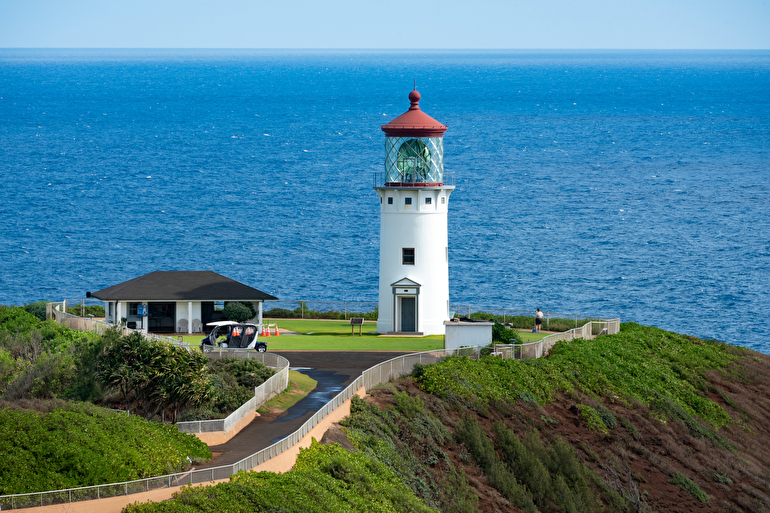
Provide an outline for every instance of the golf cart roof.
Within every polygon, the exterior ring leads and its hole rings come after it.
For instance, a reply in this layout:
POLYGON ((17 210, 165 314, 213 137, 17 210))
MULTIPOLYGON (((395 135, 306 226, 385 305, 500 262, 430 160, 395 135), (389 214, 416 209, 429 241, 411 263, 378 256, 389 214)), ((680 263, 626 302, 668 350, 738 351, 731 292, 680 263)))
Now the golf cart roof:
POLYGON ((254 323, 247 322, 243 323, 241 323, 233 321, 215 321, 217 322, 212 322, 205 324, 208 326, 220 326, 241 325, 254 325, 254 323))

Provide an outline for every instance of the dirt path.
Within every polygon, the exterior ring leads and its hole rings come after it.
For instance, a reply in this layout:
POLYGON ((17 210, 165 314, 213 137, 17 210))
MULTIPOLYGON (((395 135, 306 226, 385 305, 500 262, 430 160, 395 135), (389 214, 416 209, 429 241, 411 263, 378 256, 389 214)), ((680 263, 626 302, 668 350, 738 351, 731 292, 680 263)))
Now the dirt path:
POLYGON ((310 394, 282 413, 277 416, 266 414, 258 417, 238 434, 226 443, 210 447, 213 453, 221 453, 209 462, 194 467, 197 469, 214 467, 233 464, 269 446, 294 432, 326 403, 361 375, 363 371, 379 363, 407 353, 399 352, 358 351, 354 352, 330 351, 281 351, 276 353, 288 359, 292 368, 307 375, 318 382, 317 386, 310 394))

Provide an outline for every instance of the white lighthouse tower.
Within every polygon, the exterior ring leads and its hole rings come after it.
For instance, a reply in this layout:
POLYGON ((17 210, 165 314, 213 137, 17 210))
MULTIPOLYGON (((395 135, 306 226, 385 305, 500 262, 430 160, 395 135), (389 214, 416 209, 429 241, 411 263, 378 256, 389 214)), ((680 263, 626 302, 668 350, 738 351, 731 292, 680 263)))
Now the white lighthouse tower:
POLYGON ((430 335, 445 334, 444 321, 449 320, 448 255, 447 217, 449 197, 455 186, 446 184, 443 163, 443 134, 448 128, 421 111, 419 106, 420 94, 415 89, 408 95, 411 105, 409 110, 381 128, 385 134, 385 171, 377 175, 374 188, 379 197, 381 213, 380 239, 379 312, 377 327, 378 333, 404 333, 430 335))

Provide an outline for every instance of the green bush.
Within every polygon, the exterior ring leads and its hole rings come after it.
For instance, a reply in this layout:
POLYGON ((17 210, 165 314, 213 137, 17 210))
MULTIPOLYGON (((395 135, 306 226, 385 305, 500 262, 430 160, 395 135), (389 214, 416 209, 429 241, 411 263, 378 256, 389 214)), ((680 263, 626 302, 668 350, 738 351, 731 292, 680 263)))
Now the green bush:
POLYGON ((394 474, 387 466, 363 453, 350 454, 338 445, 321 445, 314 440, 309 448, 302 449, 292 470, 281 474, 266 472, 241 472, 231 477, 230 482, 204 487, 186 487, 174 494, 174 500, 161 503, 135 503, 125 508, 126 513, 165 512, 204 513, 239 512, 312 513, 402 512, 419 513, 436 512, 416 497, 394 474))
POLYGON ((94 401, 101 398, 101 391, 94 378, 95 359, 102 347, 102 337, 94 333, 77 331, 58 324, 52 320, 43 321, 20 307, 4 308, 0 314, 0 348, 7 356, 0 368, 0 391, 6 400, 63 398, 94 401))
POLYGON ((528 513, 536 513, 537 509, 533 501, 533 496, 530 490, 519 482, 509 467, 497 457, 493 443, 482 429, 475 417, 464 417, 455 432, 455 436, 459 442, 464 443, 468 450, 474 457, 484 472, 489 478, 490 484, 504 496, 516 507, 528 513))
POLYGON ((71 403, 48 413, 6 408, 0 410, 0 451, 4 456, 0 460, 0 494, 16 494, 134 480, 182 470, 189 462, 188 457, 198 461, 210 459, 211 454, 206 445, 192 435, 180 433, 174 426, 146 422, 139 417, 116 413, 93 406, 71 403))
POLYGON ((211 380, 212 390, 210 397, 206 400, 198 403, 193 408, 185 410, 179 417, 179 421, 206 420, 225 417, 240 407, 254 396, 254 389, 275 374, 274 370, 266 366, 261 362, 253 359, 243 358, 222 357, 208 361, 208 371, 211 380))
POLYGON ((46 321, 46 306, 48 302, 44 301, 40 301, 38 302, 30 303, 25 305, 24 308, 27 312, 33 315, 42 321, 46 321))
POLYGON ((229 302, 224 307, 223 314, 227 320, 241 323, 253 318, 254 316, 252 313, 253 309, 250 310, 243 302, 229 302))
POLYGON ((586 422, 588 429, 600 432, 606 435, 609 431, 608 427, 603 420, 597 411, 593 408, 583 404, 578 405, 581 416, 586 422))
POLYGON ((505 344, 521 344, 521 339, 517 332, 501 324, 496 320, 492 329, 492 339, 494 343, 505 344))
POLYGON ((126 408, 141 415, 149 420, 158 415, 164 418, 167 413, 174 421, 179 411, 185 408, 205 403, 212 395, 213 391, 206 366, 207 357, 199 351, 188 351, 184 348, 164 342, 152 341, 145 338, 138 331, 126 336, 109 335, 111 339, 97 359, 95 377, 104 388, 117 392, 126 408))

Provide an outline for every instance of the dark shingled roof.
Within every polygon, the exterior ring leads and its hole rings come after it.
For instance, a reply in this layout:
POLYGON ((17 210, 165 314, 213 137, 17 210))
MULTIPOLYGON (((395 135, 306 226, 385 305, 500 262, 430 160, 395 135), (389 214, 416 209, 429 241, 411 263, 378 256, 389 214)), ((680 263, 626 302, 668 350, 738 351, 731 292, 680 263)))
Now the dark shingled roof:
POLYGON ((92 293, 92 297, 107 301, 254 301, 277 300, 278 298, 211 271, 156 271, 92 293))

